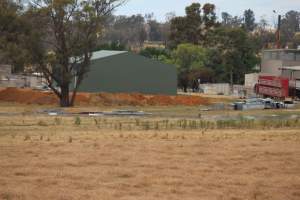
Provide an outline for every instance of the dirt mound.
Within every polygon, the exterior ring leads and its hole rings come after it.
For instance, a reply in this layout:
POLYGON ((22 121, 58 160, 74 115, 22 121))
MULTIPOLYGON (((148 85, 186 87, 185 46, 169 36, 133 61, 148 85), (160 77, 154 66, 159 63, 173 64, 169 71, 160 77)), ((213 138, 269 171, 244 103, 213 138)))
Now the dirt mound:
POLYGON ((29 104, 38 104, 43 105, 52 104, 56 104, 58 103, 58 99, 53 93, 49 92, 42 92, 29 89, 5 88, 7 89, 5 89, 0 91, 0 100, 3 101, 13 102, 29 104))
MULTIPOLYGON (((208 98, 205 98, 197 96, 187 96, 181 95, 177 96, 157 95, 145 95, 137 93, 99 93, 95 94, 87 93, 78 93, 76 97, 75 104, 78 105, 94 105, 117 106, 145 106, 149 105, 156 106, 184 105, 188 106, 205 105, 209 104, 212 101, 208 98)), ((7 88, 0 91, 0 101, 13 102, 29 104, 50 105, 57 105, 59 101, 57 97, 51 92, 45 92, 29 89, 7 88)))
POLYGON ((149 105, 153 105, 158 106, 158 105, 163 106, 174 105, 176 104, 171 96, 159 95, 155 95, 151 97, 147 100, 147 104, 149 105))
POLYGON ((147 98, 144 95, 136 93, 135 94, 123 93, 114 93, 116 94, 110 93, 100 93, 96 94, 92 94, 90 99, 90 103, 95 105, 99 105, 100 104, 110 106, 115 105, 119 106, 126 105, 141 106, 145 105, 146 101, 147 98))

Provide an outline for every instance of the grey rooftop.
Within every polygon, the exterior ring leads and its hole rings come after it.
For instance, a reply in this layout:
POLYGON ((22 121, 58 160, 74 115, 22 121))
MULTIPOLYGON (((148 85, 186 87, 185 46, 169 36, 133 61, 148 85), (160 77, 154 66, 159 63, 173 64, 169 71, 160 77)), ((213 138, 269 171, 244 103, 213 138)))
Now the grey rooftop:
POLYGON ((108 57, 121 54, 126 53, 128 52, 126 51, 117 51, 103 50, 99 50, 101 51, 97 51, 93 52, 93 54, 91 60, 95 60, 108 57))

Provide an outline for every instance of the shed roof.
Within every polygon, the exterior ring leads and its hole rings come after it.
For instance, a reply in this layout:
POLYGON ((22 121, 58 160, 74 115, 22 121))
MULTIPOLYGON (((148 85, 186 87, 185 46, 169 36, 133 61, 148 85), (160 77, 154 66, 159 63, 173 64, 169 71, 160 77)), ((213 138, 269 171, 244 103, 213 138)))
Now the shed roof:
POLYGON ((300 49, 264 49, 263 52, 300 52, 300 49))
POLYGON ((97 51, 93 52, 93 54, 91 60, 95 60, 108 57, 121 54, 126 53, 128 52, 126 51, 117 51, 103 50, 99 50, 101 51, 97 51))
POLYGON ((296 71, 300 71, 300 66, 285 66, 279 69, 284 70, 289 70, 296 71))

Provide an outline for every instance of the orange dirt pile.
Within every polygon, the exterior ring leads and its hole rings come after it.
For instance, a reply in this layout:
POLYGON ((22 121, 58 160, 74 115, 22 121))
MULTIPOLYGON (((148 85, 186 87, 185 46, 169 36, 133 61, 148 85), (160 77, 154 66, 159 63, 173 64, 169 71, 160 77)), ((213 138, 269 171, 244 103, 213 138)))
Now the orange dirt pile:
POLYGON ((58 99, 53 93, 49 92, 42 92, 29 89, 8 88, 7 88, 5 89, 0 91, 0 100, 3 101, 14 102, 28 104, 38 104, 43 105, 52 104, 56 104, 58 101, 58 99))
MULTIPOLYGON (((75 105, 94 105, 117 106, 145 106, 149 105, 156 106, 183 105, 187 106, 206 105, 211 103, 213 99, 206 98, 198 96, 182 96, 152 95, 145 95, 137 93, 99 93, 95 94, 89 93, 78 93, 76 97, 75 105)), ((28 89, 11 88, 7 88, 0 91, 0 101, 12 102, 28 104, 51 105, 58 104, 59 100, 52 92, 45 92, 28 89)))

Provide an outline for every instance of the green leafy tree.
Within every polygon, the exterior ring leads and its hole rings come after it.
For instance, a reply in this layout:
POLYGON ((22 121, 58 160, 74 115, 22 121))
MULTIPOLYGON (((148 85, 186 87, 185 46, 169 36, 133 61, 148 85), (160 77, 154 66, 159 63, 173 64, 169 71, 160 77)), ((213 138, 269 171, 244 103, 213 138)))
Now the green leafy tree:
POLYGON ((162 56, 166 57, 170 57, 168 50, 160 48, 158 48, 148 47, 140 51, 140 55, 142 55, 149 58, 157 60, 159 60, 163 57, 162 56))
POLYGON ((235 83, 242 83, 244 78, 245 73, 252 72, 253 68, 259 61, 258 57, 256 56, 255 47, 245 30, 241 28, 228 28, 220 27, 213 32, 210 37, 211 45, 211 51, 209 54, 209 60, 208 67, 212 67, 215 71, 216 76, 220 76, 220 79, 217 81, 229 81, 232 85, 235 83))
POLYGON ((6 63, 12 65, 12 72, 23 72, 24 66, 29 64, 31 55, 28 49, 28 44, 30 44, 30 39, 33 38, 30 26, 24 17, 23 11, 22 10, 22 6, 10 0, 2 0, 0 3, 0 58, 1 63, 6 63))
POLYGON ((186 16, 182 17, 175 17, 171 20, 170 33, 170 44, 169 44, 171 48, 175 48, 179 44, 183 43, 202 44, 204 43, 206 34, 217 24, 216 21, 215 6, 212 4, 205 4, 202 8, 200 3, 194 3, 187 7, 186 8, 186 16))
POLYGON ((207 54, 206 49, 203 48, 197 45, 189 44, 181 44, 173 51, 172 55, 173 63, 177 66, 178 76, 178 85, 186 92, 188 87, 191 86, 190 74, 192 70, 198 70, 205 67, 205 63, 207 58, 207 54))
POLYGON ((35 31, 40 37, 35 38, 37 42, 32 50, 37 70, 43 73, 48 85, 58 97, 60 100, 60 105, 64 107, 73 106, 77 91, 89 68, 92 52, 95 47, 97 38, 101 36, 102 32, 102 23, 104 16, 108 15, 115 7, 120 5, 124 1, 116 0, 85 0, 81 1, 75 0, 31 0, 31 9, 28 11, 32 17, 32 22, 37 25, 35 31), (72 94, 70 97, 70 88, 72 88, 72 94), (74 82, 74 89, 70 84, 74 82))

